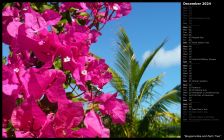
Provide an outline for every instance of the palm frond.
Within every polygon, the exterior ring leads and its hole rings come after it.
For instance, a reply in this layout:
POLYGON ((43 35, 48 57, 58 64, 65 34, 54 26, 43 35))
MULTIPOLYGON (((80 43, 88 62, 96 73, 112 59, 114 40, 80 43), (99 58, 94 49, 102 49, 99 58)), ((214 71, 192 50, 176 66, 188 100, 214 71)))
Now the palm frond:
POLYGON ((135 55, 131 46, 131 43, 124 29, 122 28, 121 28, 119 33, 118 31, 118 37, 119 41, 117 42, 118 48, 116 56, 116 62, 115 64, 119 71, 119 72, 123 74, 126 81, 129 81, 131 78, 131 71, 132 71, 139 68, 139 65, 135 57, 135 55))
POLYGON ((141 78, 142 78, 143 75, 146 69, 150 63, 153 59, 154 57, 158 52, 165 44, 167 42, 166 38, 159 46, 155 51, 146 58, 141 66, 137 77, 139 78, 137 79, 136 83, 139 83, 141 78))
POLYGON ((152 54, 147 57, 141 66, 140 66, 138 61, 137 61, 130 41, 124 29, 122 27, 118 33, 118 37, 116 59, 115 65, 116 71, 111 68, 109 70, 112 74, 113 78, 110 82, 111 86, 117 90, 120 94, 129 107, 129 111, 127 115, 127 123, 123 127, 118 130, 113 129, 116 131, 122 131, 122 135, 130 137, 135 136, 140 136, 142 137, 150 135, 150 136, 157 135, 156 133, 154 134, 148 133, 161 126, 160 123, 168 117, 172 118, 168 111, 168 106, 174 103, 180 103, 180 86, 175 87, 174 89, 166 93, 155 102, 156 103, 152 102, 151 97, 153 100, 155 92, 154 87, 160 83, 163 75, 159 75, 148 80, 143 83, 139 89, 139 84, 142 77, 147 68, 152 61, 155 56, 164 45, 167 40, 165 39, 152 54), (142 104, 144 104, 144 102, 148 102, 149 108, 146 109, 144 114, 139 116, 138 114, 142 104), (157 115, 160 114, 160 116, 157 115))
POLYGON ((154 117, 157 112, 166 112, 168 111, 167 107, 171 104, 176 103, 180 103, 181 99, 181 96, 180 85, 177 86, 173 89, 170 91, 166 93, 149 108, 148 111, 144 117, 141 121, 139 127, 139 132, 143 131, 141 130, 147 131, 149 127, 150 121, 151 119, 152 121, 154 117))
POLYGON ((161 112, 168 111, 167 107, 171 104, 173 104, 180 103, 181 99, 181 96, 180 85, 177 86, 173 89, 166 93, 149 108, 149 112, 161 112))
POLYGON ((114 88, 119 92, 125 102, 127 99, 127 85, 125 85, 125 84, 122 77, 112 68, 110 66, 109 71, 110 72, 112 73, 112 77, 113 77, 111 81, 110 82, 110 83, 112 86, 114 88))
POLYGON ((174 123, 180 123, 181 118, 180 117, 178 114, 176 114, 169 112, 157 112, 156 115, 158 117, 164 118, 162 119, 165 120, 172 121, 174 123))
MULTIPOLYGON (((116 62, 115 64, 118 71, 122 74, 124 83, 127 85, 127 91, 128 95, 125 97, 128 97, 127 103, 129 104, 130 111, 131 113, 134 107, 134 103, 137 96, 137 88, 136 79, 139 72, 139 65, 138 61, 137 61, 129 39, 124 29, 122 27, 118 33, 118 39, 119 39, 117 43, 118 47, 118 50, 116 56, 116 62)), ((132 117, 132 112, 131 115, 132 117)))
POLYGON ((140 89, 140 94, 138 96, 138 103, 140 104, 142 100, 144 97, 148 97, 152 92, 150 92, 154 86, 154 85, 159 83, 160 82, 163 75, 161 74, 153 78, 151 78, 145 81, 142 85, 140 89))

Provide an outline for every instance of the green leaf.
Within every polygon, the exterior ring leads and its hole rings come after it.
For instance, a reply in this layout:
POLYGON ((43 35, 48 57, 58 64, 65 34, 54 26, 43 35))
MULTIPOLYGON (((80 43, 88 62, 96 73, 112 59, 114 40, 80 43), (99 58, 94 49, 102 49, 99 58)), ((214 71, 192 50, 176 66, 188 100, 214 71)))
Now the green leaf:
POLYGON ((11 121, 9 121, 9 123, 7 125, 6 131, 8 131, 12 128, 13 128, 11 121))
POLYGON ((11 4, 13 3, 9 3, 3 2, 2 4, 2 8, 9 6, 13 5, 11 4))
POLYGON ((16 101, 16 105, 18 106, 22 104, 24 100, 24 98, 17 98, 16 101))
POLYGON ((67 19, 63 19, 59 21, 58 24, 60 26, 62 26, 68 22, 67 19))
POLYGON ((70 128, 74 131, 81 129, 78 127, 74 127, 76 128, 70 128))
POLYGON ((31 3, 31 8, 37 11, 39 10, 35 3, 31 3))
POLYGON ((69 85, 64 83, 63 86, 64 89, 66 89, 70 86, 69 85))
POLYGON ((70 71, 68 70, 64 70, 64 74, 66 75, 70 74, 70 71))
POLYGON ((138 103, 140 104, 143 98, 149 95, 150 94, 152 94, 151 89, 152 91, 152 88, 156 85, 154 84, 158 84, 160 81, 163 75, 161 74, 153 78, 151 78, 149 79, 144 82, 140 89, 140 93, 138 97, 138 103))
POLYGON ((143 119, 140 121, 139 130, 141 134, 142 130, 147 131, 148 131, 150 122, 150 120, 153 120, 154 116, 158 113, 163 113, 168 111, 167 107, 172 104, 179 103, 181 102, 181 95, 180 84, 173 89, 169 91, 166 93, 151 106, 149 108, 143 119))
POLYGON ((90 15, 86 12, 82 12, 78 15, 83 16, 88 16, 90 15))
POLYGON ((45 12, 43 11, 51 9, 53 8, 53 5, 43 4, 45 5, 42 5, 41 9, 40 7, 41 12, 45 12))
POLYGON ((66 92, 66 97, 69 99, 73 99, 75 97, 72 92, 66 92))
POLYGON ((84 24, 85 26, 86 21, 81 19, 76 19, 76 21, 78 24, 83 26, 84 24))
POLYGON ((2 58, 2 64, 6 64, 7 62, 7 58, 8 57, 4 56, 2 58))
POLYGON ((13 56, 13 52, 11 50, 9 53, 9 57, 12 57, 13 56))
POLYGON ((72 98, 72 101, 75 102, 86 102, 86 100, 82 98, 72 98))
POLYGON ((121 94, 122 97, 126 102, 127 98, 127 94, 126 96, 127 91, 126 87, 127 87, 124 82, 122 78, 115 70, 110 67, 109 70, 110 73, 112 73, 112 81, 111 79, 110 83, 112 86, 113 87, 121 94))
POLYGON ((71 83, 76 84, 76 82, 72 77, 71 79, 71 83))
POLYGON ((140 68, 138 75, 136 81, 137 79, 137 82, 138 84, 145 71, 148 66, 158 52, 164 45, 167 41, 166 38, 153 53, 147 57, 140 68))
POLYGON ((62 66, 61 59, 59 59, 59 58, 55 60, 53 64, 56 70, 57 69, 61 69, 62 66))
POLYGON ((79 9, 72 7, 69 9, 69 12, 74 12, 79 10, 79 9))

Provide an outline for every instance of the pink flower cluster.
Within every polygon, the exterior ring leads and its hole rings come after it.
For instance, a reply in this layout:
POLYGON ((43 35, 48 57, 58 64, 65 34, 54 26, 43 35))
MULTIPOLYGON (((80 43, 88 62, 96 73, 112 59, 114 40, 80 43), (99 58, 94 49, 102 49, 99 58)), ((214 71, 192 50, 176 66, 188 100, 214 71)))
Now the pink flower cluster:
POLYGON ((58 3, 57 9, 49 3, 44 5, 49 7, 41 10, 35 3, 25 2, 23 3, 15 2, 5 6, 2 11, 2 31, 3 43, 8 44, 10 49, 10 53, 7 59, 7 63, 3 64, 2 73, 3 106, 2 137, 29 137, 36 138, 73 137, 110 137, 110 130, 104 126, 102 116, 110 116, 113 123, 120 124, 125 123, 126 115, 128 111, 128 107, 126 103, 116 97, 118 93, 112 94, 102 92, 103 87, 111 80, 112 76, 104 59, 96 58, 90 51, 91 44, 96 42, 101 33, 100 31, 106 22, 120 18, 129 14, 131 10, 131 3, 121 2, 116 3, 98 2, 93 3, 75 2, 70 2, 58 3), (66 92, 66 85, 72 87, 72 98, 68 97, 68 92, 66 92))

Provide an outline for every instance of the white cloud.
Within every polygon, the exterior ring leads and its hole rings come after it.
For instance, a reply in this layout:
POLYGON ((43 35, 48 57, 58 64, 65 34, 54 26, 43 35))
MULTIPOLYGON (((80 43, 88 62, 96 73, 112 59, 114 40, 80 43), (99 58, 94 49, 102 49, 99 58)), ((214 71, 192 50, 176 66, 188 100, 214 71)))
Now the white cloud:
MULTIPOLYGON (((171 50, 166 50, 163 48, 160 49, 160 50, 153 59, 154 60, 150 63, 153 65, 157 67, 169 67, 175 65, 180 64, 181 56, 181 49, 180 45, 175 48, 171 50)), ((152 52, 149 49, 149 51, 144 52, 143 56, 142 57, 144 61, 152 52)))

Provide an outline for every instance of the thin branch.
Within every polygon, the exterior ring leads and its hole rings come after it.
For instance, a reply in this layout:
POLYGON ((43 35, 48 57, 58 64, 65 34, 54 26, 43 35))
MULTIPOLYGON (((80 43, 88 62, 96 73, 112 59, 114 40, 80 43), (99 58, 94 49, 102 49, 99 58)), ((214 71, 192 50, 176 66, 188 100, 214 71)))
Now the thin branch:
POLYGON ((75 98, 80 96, 85 93, 83 91, 82 93, 74 97, 75 98))
MULTIPOLYGON (((114 9, 107 20, 110 20, 112 16, 115 11, 114 9)), ((103 26, 98 30, 101 31, 106 24, 107 23, 103 24, 103 26)))

